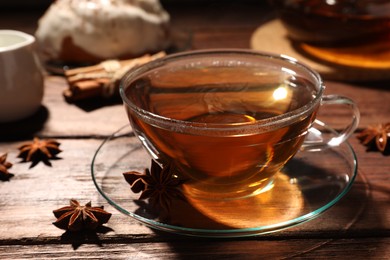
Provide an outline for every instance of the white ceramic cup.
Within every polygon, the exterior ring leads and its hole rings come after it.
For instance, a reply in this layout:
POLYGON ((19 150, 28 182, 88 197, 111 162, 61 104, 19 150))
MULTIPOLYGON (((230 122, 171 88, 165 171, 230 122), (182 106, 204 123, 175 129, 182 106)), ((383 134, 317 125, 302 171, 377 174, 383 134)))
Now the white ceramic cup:
POLYGON ((38 59, 34 49, 35 38, 32 36, 23 32, 12 30, 0 30, 0 123, 20 120, 34 114, 40 108, 44 92, 44 88, 42 70, 38 59))

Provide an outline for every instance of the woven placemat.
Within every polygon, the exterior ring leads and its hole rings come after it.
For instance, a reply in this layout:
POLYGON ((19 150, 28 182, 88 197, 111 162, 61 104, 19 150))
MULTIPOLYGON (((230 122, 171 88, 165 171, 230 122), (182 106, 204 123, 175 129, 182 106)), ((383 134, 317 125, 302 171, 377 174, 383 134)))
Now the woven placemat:
POLYGON ((292 57, 309 66, 321 74, 324 79, 347 81, 361 81, 384 80, 390 79, 390 43, 381 43, 381 46, 369 46, 367 45, 352 49, 345 49, 337 48, 334 53, 328 49, 321 49, 315 48, 305 45, 300 45, 294 44, 288 39, 286 29, 277 18, 257 28, 253 34, 251 40, 251 48, 255 50, 274 53, 283 54, 292 57), (385 46, 389 48, 383 48, 385 46))

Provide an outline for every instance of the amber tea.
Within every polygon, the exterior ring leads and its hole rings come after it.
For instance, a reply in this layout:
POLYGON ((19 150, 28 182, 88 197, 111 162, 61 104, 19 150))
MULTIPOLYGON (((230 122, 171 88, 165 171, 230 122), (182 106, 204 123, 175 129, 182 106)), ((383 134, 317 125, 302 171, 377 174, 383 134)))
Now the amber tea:
POLYGON ((163 165, 171 164, 175 170, 174 176, 184 180, 183 189, 185 195, 194 198, 222 200, 247 197, 267 191, 273 186, 273 178, 285 164, 300 149, 323 149, 340 144, 348 138, 357 126, 359 114, 354 102, 347 98, 339 96, 323 96, 324 87, 318 74, 294 59, 279 55, 273 55, 246 50, 206 50, 180 53, 163 58, 129 71, 121 82, 120 92, 132 127, 144 147, 155 160, 163 165), (320 139, 313 143, 311 138, 305 139, 314 121, 320 104, 345 104, 353 110, 352 122, 337 135, 329 140, 320 139))
POLYGON ((273 175, 292 157, 301 145, 314 115, 309 114, 293 124, 273 130, 260 133, 229 133, 229 128, 252 124, 262 120, 266 121, 300 108, 311 101, 315 92, 314 85, 302 78, 291 77, 280 83, 278 77, 271 73, 265 73, 259 69, 219 67, 209 69, 206 78, 202 69, 186 69, 175 71, 174 76, 161 74, 157 77, 143 77, 135 81, 127 88, 126 96, 140 108, 166 118, 180 120, 198 125, 206 124, 213 128, 223 130, 216 133, 190 133, 149 123, 139 118, 128 110, 132 125, 136 132, 147 145, 154 157, 160 161, 173 163, 181 177, 186 180, 185 190, 194 196, 201 197, 214 196, 228 198, 247 196, 260 191, 264 186, 269 185, 273 175), (232 73, 237 78, 234 83, 226 81, 231 78, 232 73), (210 80, 209 75, 214 75, 210 80))

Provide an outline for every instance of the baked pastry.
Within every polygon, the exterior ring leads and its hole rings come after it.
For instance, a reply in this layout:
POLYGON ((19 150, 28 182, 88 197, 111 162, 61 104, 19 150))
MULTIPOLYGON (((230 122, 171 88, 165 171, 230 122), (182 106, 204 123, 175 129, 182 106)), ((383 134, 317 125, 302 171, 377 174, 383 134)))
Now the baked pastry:
POLYGON ((169 44, 169 15, 163 8, 158 0, 56 0, 38 21, 38 28, 35 34, 41 58, 45 61, 80 62, 96 62, 108 59, 137 57, 145 53, 157 52, 166 48, 169 44))

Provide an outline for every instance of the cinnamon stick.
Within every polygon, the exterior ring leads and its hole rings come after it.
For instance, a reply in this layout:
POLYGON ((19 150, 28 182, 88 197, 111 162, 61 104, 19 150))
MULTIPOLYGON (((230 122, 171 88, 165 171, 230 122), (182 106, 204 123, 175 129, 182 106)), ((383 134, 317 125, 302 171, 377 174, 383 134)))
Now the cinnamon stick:
POLYGON ((63 93, 64 97, 71 102, 79 100, 101 96, 106 97, 110 97, 114 95, 118 92, 119 82, 126 72, 132 68, 162 57, 166 55, 165 52, 160 52, 153 55, 148 54, 137 58, 125 60, 108 60, 92 66, 70 69, 65 71, 65 75, 69 87, 63 93))

